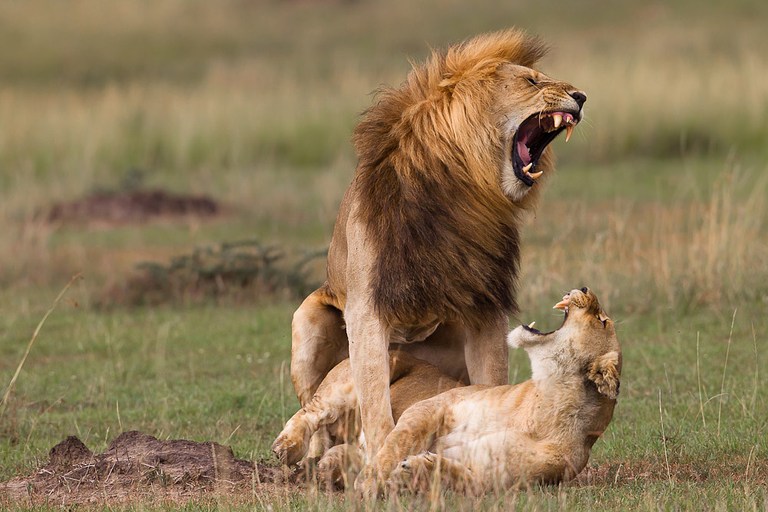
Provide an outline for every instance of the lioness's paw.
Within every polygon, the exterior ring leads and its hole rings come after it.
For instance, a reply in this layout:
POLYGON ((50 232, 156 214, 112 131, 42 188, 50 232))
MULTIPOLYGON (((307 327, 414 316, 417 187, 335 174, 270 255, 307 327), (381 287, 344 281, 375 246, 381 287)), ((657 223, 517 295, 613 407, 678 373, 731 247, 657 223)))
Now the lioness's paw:
POLYGON ((364 471, 359 474, 354 483, 354 487, 357 494, 364 499, 371 500, 383 494, 383 488, 381 485, 381 480, 368 471, 364 471))
POLYGON ((292 465, 300 461, 306 452, 306 444, 303 438, 289 433, 281 433, 272 445, 273 452, 281 463, 287 465, 292 465))
POLYGON ((436 458, 434 454, 427 452, 420 454, 410 456, 398 464, 391 474, 388 483, 388 487, 392 489, 401 488, 406 488, 412 491, 421 491, 427 488, 436 465, 436 458))

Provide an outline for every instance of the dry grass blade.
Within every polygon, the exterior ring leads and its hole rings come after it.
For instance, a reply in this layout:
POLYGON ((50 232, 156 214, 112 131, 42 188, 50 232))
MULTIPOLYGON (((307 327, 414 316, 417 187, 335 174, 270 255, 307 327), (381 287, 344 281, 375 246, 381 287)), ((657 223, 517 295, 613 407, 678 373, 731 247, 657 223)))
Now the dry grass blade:
POLYGON ((37 338, 42 327, 72 284, 81 278, 82 274, 78 273, 71 278, 58 295, 50 307, 37 325, 27 346, 24 354, 11 380, 0 404, 0 419, 3 416, 6 409, 7 403, 16 381, 37 338))
POLYGON ((725 395, 725 381, 733 334, 736 314, 738 310, 736 308, 733 313, 726 352, 721 382, 720 395, 718 410, 717 437, 720 438, 721 430, 721 418, 723 399, 725 395))

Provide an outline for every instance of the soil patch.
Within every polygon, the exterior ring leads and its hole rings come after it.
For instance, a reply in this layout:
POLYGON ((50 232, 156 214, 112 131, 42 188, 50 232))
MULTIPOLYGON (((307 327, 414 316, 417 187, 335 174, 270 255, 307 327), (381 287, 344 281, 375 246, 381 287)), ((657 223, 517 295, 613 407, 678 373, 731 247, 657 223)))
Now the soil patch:
POLYGON ((141 223, 160 218, 173 217, 199 217, 208 218, 221 214, 222 208, 213 198, 206 196, 178 195, 159 189, 137 190, 115 192, 98 192, 77 200, 54 204, 48 212, 46 218, 50 222, 105 224, 141 223))
MULTIPOLYGON (((272 464, 237 459, 230 448, 213 442, 196 442, 185 440, 162 441, 137 431, 122 432, 104 453, 94 454, 77 437, 71 436, 50 449, 48 462, 30 475, 16 477, 0 485, 0 507, 9 502, 31 506, 43 504, 64 506, 91 504, 164 502, 173 504, 223 498, 228 502, 252 499, 259 495, 279 496, 305 489, 313 477, 300 469, 293 471, 272 464)), ((568 486, 581 487, 616 487, 641 482, 668 480, 681 483, 686 482, 726 481, 765 485, 768 472, 768 461, 737 458, 732 460, 677 463, 666 466, 658 461, 636 460, 589 466, 568 486)), ((308 489, 317 489, 315 481, 308 489)))
POLYGON ((290 483, 294 477, 273 465, 237 459, 230 448, 213 442, 196 442, 185 440, 162 441, 137 431, 129 431, 118 436, 104 453, 94 454, 75 436, 69 437, 51 449, 48 462, 31 475, 16 477, 0 486, 0 496, 5 493, 11 501, 32 504, 44 503, 67 505, 114 501, 132 501, 144 499, 164 499, 176 502, 203 497, 212 493, 229 493, 248 490, 254 485, 290 483))

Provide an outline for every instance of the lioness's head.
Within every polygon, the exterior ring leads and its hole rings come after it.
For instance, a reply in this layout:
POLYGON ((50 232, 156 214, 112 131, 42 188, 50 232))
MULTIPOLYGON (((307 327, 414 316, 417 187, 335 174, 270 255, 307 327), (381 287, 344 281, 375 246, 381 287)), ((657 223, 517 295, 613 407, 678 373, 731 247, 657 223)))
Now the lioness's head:
POLYGON ((621 365, 621 353, 613 322, 606 314, 593 291, 586 287, 570 291, 553 308, 565 311, 562 327, 550 333, 543 333, 530 326, 519 327, 529 334, 522 336, 513 331, 508 339, 511 346, 524 348, 529 354, 535 379, 546 378, 557 375, 582 375, 595 384, 598 392, 614 400, 618 394, 621 365))

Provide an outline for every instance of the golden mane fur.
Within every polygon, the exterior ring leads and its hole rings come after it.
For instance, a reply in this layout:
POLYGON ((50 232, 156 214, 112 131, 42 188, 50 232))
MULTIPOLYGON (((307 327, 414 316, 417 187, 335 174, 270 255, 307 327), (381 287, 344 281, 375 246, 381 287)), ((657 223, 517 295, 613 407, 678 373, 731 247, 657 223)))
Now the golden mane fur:
MULTIPOLYGON (((415 66, 401 87, 380 90, 377 103, 366 111, 353 136, 360 163, 353 185, 360 199, 358 212, 372 243, 376 260, 371 285, 374 304, 379 315, 392 323, 415 325, 431 317, 458 320, 468 325, 481 326, 504 313, 516 312, 515 292, 519 261, 519 218, 521 211, 535 204, 536 189, 519 202, 510 201, 500 186, 500 172, 505 156, 501 143, 502 113, 492 107, 499 81, 494 74, 500 65, 508 63, 531 67, 547 52, 541 41, 516 30, 508 30, 477 37, 443 52, 435 52, 424 66, 415 66)), ((548 149, 536 169, 549 170, 552 164, 548 149)))

